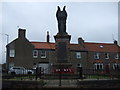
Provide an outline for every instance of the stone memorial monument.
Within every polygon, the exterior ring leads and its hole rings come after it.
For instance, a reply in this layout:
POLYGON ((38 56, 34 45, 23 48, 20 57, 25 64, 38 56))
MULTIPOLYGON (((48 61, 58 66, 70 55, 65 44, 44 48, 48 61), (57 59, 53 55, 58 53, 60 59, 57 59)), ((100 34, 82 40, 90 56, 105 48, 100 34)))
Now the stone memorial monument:
POLYGON ((69 64, 70 56, 70 43, 71 35, 68 35, 67 31, 66 33, 66 26, 67 14, 66 9, 65 11, 66 6, 64 6, 62 12, 61 10, 59 6, 58 5, 57 13, 56 11, 56 16, 58 24, 58 31, 57 35, 54 36, 56 44, 55 47, 56 48, 55 51, 56 49, 57 64, 61 64, 63 66, 61 67, 65 67, 69 64))

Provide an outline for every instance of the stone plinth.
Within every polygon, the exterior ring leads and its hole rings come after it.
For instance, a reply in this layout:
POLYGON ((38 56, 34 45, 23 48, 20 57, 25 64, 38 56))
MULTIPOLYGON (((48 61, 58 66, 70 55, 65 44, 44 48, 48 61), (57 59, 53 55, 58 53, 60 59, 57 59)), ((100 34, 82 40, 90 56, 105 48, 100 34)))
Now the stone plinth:
POLYGON ((59 34, 58 32, 58 34, 54 36, 56 44, 55 42, 55 46, 56 54, 57 59, 57 63, 68 63, 70 58, 70 42, 71 36, 66 33, 67 34, 59 34))

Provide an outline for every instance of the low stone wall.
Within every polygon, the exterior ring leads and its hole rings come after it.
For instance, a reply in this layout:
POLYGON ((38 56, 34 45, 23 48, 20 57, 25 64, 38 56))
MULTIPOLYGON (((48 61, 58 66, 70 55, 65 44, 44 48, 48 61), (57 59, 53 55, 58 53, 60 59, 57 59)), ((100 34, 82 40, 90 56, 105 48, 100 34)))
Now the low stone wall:
POLYGON ((78 80, 77 83, 78 87, 81 88, 120 88, 120 80, 78 80))
MULTIPOLYGON (((120 90, 120 80, 77 80, 76 85, 75 87, 71 85, 64 85, 60 87, 58 84, 58 86, 46 85, 43 80, 37 80, 39 81, 34 80, 36 81, 30 80, 29 81, 27 80, 28 81, 22 80, 3 80, 2 83, 2 90, 7 89, 11 90, 19 88, 17 89, 28 89, 32 88, 36 90, 40 90, 40 88, 47 88, 45 89, 54 88, 74 88, 79 89, 94 88, 119 88, 120 90)), ((61 82, 64 83, 64 80, 61 82)))
POLYGON ((24 88, 22 89, 27 88, 43 88, 41 87, 45 85, 44 84, 43 80, 38 81, 34 81, 26 80, 28 81, 22 80, 2 80, 2 89, 7 89, 5 88, 10 89, 11 89, 11 90, 15 88, 24 88))

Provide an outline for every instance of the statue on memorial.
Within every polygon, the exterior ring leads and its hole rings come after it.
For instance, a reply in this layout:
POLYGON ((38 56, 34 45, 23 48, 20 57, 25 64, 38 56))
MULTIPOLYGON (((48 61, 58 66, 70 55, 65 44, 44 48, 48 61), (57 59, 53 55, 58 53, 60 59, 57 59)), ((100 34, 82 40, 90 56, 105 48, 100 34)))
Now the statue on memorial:
POLYGON ((57 9, 56 15, 58 23, 58 29, 60 34, 66 34, 66 23, 67 17, 67 13, 65 9, 66 6, 64 6, 63 11, 61 11, 59 5, 58 7, 58 11, 57 9))

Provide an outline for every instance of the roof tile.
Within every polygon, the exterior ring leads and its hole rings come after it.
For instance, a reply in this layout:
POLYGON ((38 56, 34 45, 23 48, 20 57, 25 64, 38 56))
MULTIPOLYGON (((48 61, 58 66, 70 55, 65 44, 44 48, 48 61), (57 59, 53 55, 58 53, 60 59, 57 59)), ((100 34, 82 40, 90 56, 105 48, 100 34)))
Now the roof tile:
MULTIPOLYGON (((117 45, 110 43, 112 44, 104 43, 90 43, 86 42, 84 43, 85 47, 85 48, 79 44, 70 44, 70 49, 73 50, 84 50, 85 52, 85 50, 97 52, 120 52, 120 47, 117 45)), ((55 49, 55 43, 40 42, 31 42, 35 47, 37 49, 55 49)))

